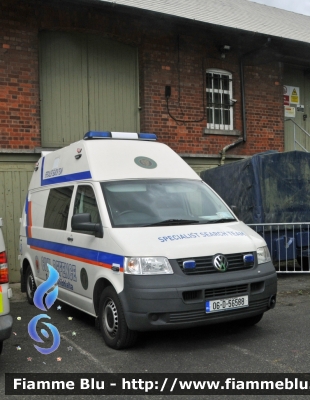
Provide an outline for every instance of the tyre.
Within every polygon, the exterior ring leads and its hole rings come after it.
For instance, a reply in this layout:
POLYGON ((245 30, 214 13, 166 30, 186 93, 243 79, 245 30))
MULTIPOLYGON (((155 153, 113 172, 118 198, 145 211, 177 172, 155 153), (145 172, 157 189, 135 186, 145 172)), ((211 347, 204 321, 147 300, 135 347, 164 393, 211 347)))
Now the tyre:
POLYGON ((253 326, 254 325, 258 323, 262 318, 264 313, 258 315, 251 317, 250 317, 240 320, 240 325, 247 327, 253 326))
POLYGON ((34 303, 33 299, 36 288, 36 286, 32 270, 30 266, 29 265, 26 271, 26 293, 29 304, 33 305, 34 303))
POLYGON ((309 271, 309 258, 304 256, 304 257, 297 256, 299 257, 296 258, 297 262, 304 272, 305 271, 309 271))
POLYGON ((114 349, 122 349, 130 347, 134 344, 137 338, 137 332, 130 330, 127 325, 122 307, 118 296, 113 287, 109 286, 103 290, 100 300, 99 309, 99 324, 102 335, 105 342, 108 346, 114 349))

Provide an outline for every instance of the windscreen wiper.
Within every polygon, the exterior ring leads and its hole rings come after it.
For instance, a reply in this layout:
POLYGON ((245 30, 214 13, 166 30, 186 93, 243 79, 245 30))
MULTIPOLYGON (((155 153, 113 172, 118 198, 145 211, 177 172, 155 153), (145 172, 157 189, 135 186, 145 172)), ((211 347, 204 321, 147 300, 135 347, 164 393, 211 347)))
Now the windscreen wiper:
POLYGON ((234 218, 222 218, 220 219, 214 220, 210 220, 205 223, 210 224, 215 224, 217 223, 232 222, 237 220, 234 218))
POLYGON ((166 226, 173 225, 180 225, 197 224, 201 222, 197 220, 178 219, 168 219, 166 220, 160 221, 155 223, 144 225, 145 226, 163 226, 168 225, 166 226))

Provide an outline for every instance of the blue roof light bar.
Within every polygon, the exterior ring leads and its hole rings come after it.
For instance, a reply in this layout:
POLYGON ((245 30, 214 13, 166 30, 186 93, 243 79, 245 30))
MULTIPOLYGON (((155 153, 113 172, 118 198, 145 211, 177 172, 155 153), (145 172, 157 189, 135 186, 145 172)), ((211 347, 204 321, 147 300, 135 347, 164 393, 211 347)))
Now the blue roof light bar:
POLYGON ((157 136, 155 134, 151 133, 144 133, 124 132, 120 132, 100 131, 90 131, 86 133, 85 134, 83 139, 85 140, 98 139, 133 139, 150 140, 155 141, 157 140, 157 136))
POLYGON ((85 134, 83 139, 86 140, 93 139, 106 138, 110 138, 112 137, 111 132, 107 131, 90 131, 86 133, 85 134))
POLYGON ((139 133, 138 135, 139 139, 150 140, 157 140, 157 138, 156 134, 150 133, 139 133))

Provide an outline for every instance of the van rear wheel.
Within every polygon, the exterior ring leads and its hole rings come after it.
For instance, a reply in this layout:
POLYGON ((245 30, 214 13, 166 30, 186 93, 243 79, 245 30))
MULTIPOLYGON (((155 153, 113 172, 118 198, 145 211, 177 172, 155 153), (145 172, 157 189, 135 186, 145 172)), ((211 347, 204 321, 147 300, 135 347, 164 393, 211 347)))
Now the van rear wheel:
POLYGON ((103 290, 100 300, 99 309, 99 324, 102 335, 106 344, 111 348, 118 349, 128 348, 134 344, 137 338, 137 332, 130 330, 127 325, 122 307, 118 296, 113 287, 109 286, 103 290))
POLYGON ((32 270, 30 266, 29 265, 26 271, 26 293, 29 304, 33 305, 34 303, 34 295, 36 288, 36 286, 32 270))

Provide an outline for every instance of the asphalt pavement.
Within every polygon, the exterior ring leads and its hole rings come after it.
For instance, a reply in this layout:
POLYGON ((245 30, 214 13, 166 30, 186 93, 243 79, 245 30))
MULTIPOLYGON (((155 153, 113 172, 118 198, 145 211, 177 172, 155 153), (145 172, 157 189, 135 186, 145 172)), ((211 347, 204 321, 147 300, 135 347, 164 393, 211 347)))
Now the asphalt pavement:
MULTIPOLYGON (((25 294, 20 293, 19 284, 13 284, 13 298, 11 302, 11 312, 14 318, 13 333, 10 339, 4 342, 4 348, 0 360, 0 399, 38 398, 38 396, 5 396, 5 373, 90 373, 147 373, 151 376, 157 373, 260 373, 310 373, 310 352, 309 343, 310 321, 310 274, 279 275, 277 303, 276 308, 266 313, 260 323, 250 328, 242 328, 229 324, 188 329, 184 330, 146 333, 141 334, 137 345, 130 349, 120 351, 112 350, 106 346, 96 326, 94 318, 58 301, 53 306, 48 313, 51 318, 50 322, 55 325, 60 333, 61 341, 59 348, 51 354, 47 355, 40 354, 34 347, 34 342, 28 334, 28 323, 39 311, 36 307, 28 305, 25 294)), ((105 396, 106 399, 124 398, 131 399, 179 398, 179 396, 149 396, 146 392, 145 396, 105 396)), ((300 399, 307 396, 268 396, 268 399, 300 399)), ((209 397, 215 400, 231 398, 223 395, 209 397)), ((98 398, 98 396, 69 396, 73 398, 98 398)), ((263 396, 243 396, 247 399, 267 398, 263 396)), ((51 399, 63 396, 40 396, 40 399, 51 399)), ((194 396, 198 398, 207 398, 207 396, 194 396)))

